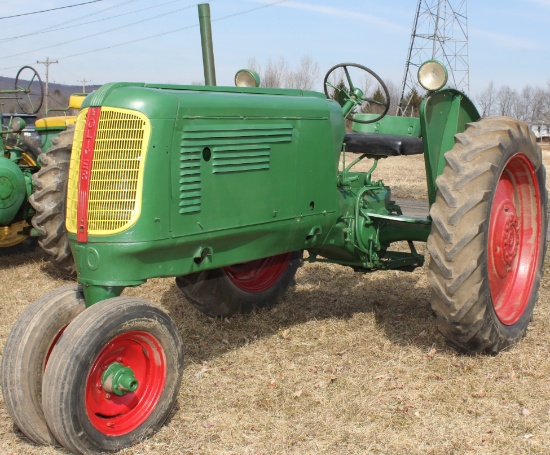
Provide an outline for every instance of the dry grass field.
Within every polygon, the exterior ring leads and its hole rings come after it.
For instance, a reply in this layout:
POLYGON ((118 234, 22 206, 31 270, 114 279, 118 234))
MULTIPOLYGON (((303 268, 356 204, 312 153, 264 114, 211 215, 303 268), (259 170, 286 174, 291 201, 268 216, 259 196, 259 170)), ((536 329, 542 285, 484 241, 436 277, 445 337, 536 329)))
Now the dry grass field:
MULTIPOLYGON (((208 319, 193 308, 181 295, 172 279, 152 280, 140 288, 127 290, 126 294, 138 295, 157 303, 170 313, 179 326, 186 348, 184 378, 177 404, 168 422, 154 437, 120 453, 140 455, 163 454, 245 455, 366 454, 550 454, 550 262, 547 258, 538 307, 524 341, 495 357, 462 355, 447 346, 438 331, 429 304, 430 291, 425 267, 410 273, 390 271, 359 275, 338 265, 305 265, 297 272, 296 285, 277 308, 223 321, 208 319)), ((66 283, 39 250, 31 253, 2 258, 0 300, 0 348, 4 343, 11 327, 26 306, 43 293, 66 283)), ((425 197, 422 157, 391 158, 380 163, 375 175, 393 187, 396 197, 425 197)), ((17 431, 0 400, 0 454, 65 454, 60 448, 34 446, 17 431)), ((550 167, 550 149, 544 149, 546 166, 550 167)))

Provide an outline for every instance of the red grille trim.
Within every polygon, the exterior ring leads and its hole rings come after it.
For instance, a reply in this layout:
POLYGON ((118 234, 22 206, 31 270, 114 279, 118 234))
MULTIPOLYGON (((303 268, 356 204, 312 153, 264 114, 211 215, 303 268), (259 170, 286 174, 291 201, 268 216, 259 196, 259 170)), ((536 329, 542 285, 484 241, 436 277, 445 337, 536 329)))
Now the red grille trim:
POLYGON ((95 144, 99 121, 100 113, 100 107, 95 107, 88 110, 84 132, 81 152, 79 174, 78 200, 77 219, 77 242, 87 242, 88 238, 88 206, 92 167, 95 144))

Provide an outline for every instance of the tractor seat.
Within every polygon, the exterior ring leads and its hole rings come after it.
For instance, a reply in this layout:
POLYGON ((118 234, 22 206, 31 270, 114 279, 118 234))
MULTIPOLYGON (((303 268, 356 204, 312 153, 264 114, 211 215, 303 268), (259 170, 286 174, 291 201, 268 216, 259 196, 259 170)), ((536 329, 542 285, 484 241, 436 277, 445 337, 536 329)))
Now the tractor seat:
POLYGON ((398 135, 394 135, 374 133, 346 133, 344 138, 345 152, 364 154, 379 158, 383 158, 393 156, 404 156, 421 154, 424 152, 422 139, 418 137, 398 135))
POLYGON ((420 119, 415 117, 392 116, 387 115, 380 119, 378 114, 364 113, 354 114, 353 120, 371 121, 367 123, 352 122, 352 132, 346 134, 344 140, 346 152, 365 154, 374 158, 382 158, 395 156, 423 154, 420 119))

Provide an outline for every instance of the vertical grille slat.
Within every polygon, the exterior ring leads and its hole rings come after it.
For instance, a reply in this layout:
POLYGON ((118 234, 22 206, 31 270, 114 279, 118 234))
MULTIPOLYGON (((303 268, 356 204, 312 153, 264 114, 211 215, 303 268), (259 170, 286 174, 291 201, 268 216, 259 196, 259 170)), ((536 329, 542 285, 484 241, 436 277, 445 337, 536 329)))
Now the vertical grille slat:
MULTIPOLYGON (((121 232, 135 223, 141 210, 141 196, 143 172, 150 131, 150 123, 146 116, 138 112, 112 108, 102 108, 95 143, 88 203, 88 233, 94 235, 106 235, 121 232)), ((77 120, 71 160, 68 190, 67 217, 67 230, 75 233, 78 198, 78 178, 82 145, 82 136, 85 124, 86 110, 82 110, 77 120)))

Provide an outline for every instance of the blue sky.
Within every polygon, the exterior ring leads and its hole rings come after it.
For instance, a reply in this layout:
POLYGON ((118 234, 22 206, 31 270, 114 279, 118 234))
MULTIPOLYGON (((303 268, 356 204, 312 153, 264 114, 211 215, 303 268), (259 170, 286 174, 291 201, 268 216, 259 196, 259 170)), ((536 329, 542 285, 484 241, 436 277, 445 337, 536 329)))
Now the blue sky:
MULTIPOLYGON (((89 0, 2 0, 0 27, 0 75, 13 77, 20 66, 31 65, 45 78, 45 65, 35 64, 48 58, 60 61, 50 66, 50 81, 75 85, 84 79, 96 84, 117 81, 138 81, 185 84, 203 80, 202 60, 196 3, 185 0, 104 0, 77 7, 13 18, 3 17, 82 3, 89 0), (49 28, 64 29, 45 32, 49 28)), ((210 0, 214 46, 218 85, 232 85, 235 71, 246 66, 249 59, 254 58, 261 64, 284 57, 289 67, 297 67, 301 57, 308 56, 318 64, 322 74, 338 62, 357 62, 369 67, 388 80, 401 85, 417 0, 349 0, 344 2, 333 0, 210 0)), ((493 81, 497 87, 506 85, 519 90, 528 85, 546 87, 550 79, 550 28, 548 24, 550 0, 505 0, 495 1, 469 0, 468 6, 470 94, 475 95, 493 81)))

